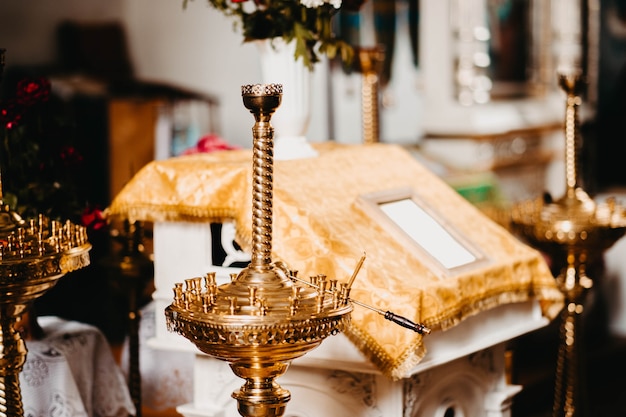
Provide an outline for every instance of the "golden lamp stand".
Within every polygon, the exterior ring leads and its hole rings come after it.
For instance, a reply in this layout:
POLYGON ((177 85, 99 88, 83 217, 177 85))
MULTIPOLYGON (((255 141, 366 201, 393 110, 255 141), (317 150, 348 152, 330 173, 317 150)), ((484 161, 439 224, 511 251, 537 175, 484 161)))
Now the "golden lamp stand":
POLYGON ((626 231, 626 219, 624 209, 611 198, 602 203, 596 203, 583 189, 579 181, 579 158, 580 140, 578 109, 582 101, 581 97, 584 81, 579 74, 559 75, 559 85, 566 92, 565 138, 566 192, 560 199, 553 201, 540 200, 523 202, 513 207, 511 226, 514 232, 523 237, 532 245, 550 255, 553 261, 562 268, 556 279, 566 303, 560 318, 560 344, 557 359, 553 417, 577 417, 586 415, 583 382, 581 375, 581 317, 584 307, 585 295, 594 283, 586 273, 586 267, 623 236, 626 231))
POLYGON ((307 280, 300 279, 281 262, 272 263, 273 159, 273 128, 270 123, 271 117, 280 104, 282 95, 282 84, 255 84, 242 86, 243 103, 254 116, 256 122, 253 128, 253 171, 252 243, 250 264, 239 273, 231 275, 231 282, 217 286, 215 272, 175 284, 173 303, 165 309, 168 329, 184 336, 194 343, 200 351, 218 359, 227 361, 235 374, 245 380, 245 384, 231 395, 236 399, 240 415, 247 417, 278 417, 283 415, 291 394, 277 383, 276 379, 285 373, 291 361, 304 355, 321 344, 324 339, 345 329, 350 321, 353 304, 374 310, 390 321, 419 333, 429 333, 430 329, 388 311, 384 312, 349 298, 351 286, 364 260, 363 256, 348 282, 339 282, 320 274, 307 280))
POLYGON ((42 295, 58 281, 64 274, 89 265, 89 251, 91 247, 87 240, 86 229, 70 222, 62 223, 48 219, 41 215, 36 219, 25 221, 3 204, 0 209, 0 417, 19 417, 24 415, 19 379, 27 354, 26 344, 16 327, 20 318, 34 300, 42 295))
POLYGON ((293 359, 300 357, 319 345, 327 336, 340 332, 349 321, 352 307, 348 299, 348 286, 326 281, 325 277, 315 277, 319 289, 298 283, 291 278, 292 274, 284 265, 271 263, 273 176, 273 128, 270 123, 271 116, 280 104, 282 95, 282 85, 278 84, 242 86, 243 103, 254 115, 256 122, 253 128, 253 175, 252 252, 250 264, 232 279, 230 283, 217 286, 214 272, 205 277, 186 280, 186 287, 176 283, 174 301, 166 310, 168 328, 190 339, 202 352, 228 362, 236 375, 246 380, 241 389, 233 393, 241 416, 283 416, 290 393, 276 384, 275 379, 284 373, 293 359), (333 291, 332 296, 326 294, 326 289, 333 291))

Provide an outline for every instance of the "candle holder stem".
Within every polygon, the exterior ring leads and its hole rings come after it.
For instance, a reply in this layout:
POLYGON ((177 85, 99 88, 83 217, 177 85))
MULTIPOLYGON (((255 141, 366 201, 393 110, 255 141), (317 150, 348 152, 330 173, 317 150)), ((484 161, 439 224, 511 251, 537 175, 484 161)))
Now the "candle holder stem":
POLYGON ((553 409, 553 417, 561 417, 584 416, 586 408, 585 390, 583 373, 584 369, 582 360, 584 356, 583 337, 583 314, 585 301, 588 291, 592 287, 593 281, 586 275, 585 252, 578 254, 572 253, 568 254, 568 263, 557 277, 557 282, 565 298, 565 306, 561 312, 559 332, 560 341, 557 358, 555 386, 553 409))
POLYGON ((15 328, 20 315, 24 310, 23 306, 17 306, 18 308, 11 306, 4 306, 0 311, 0 367, 3 371, 0 376, 0 417, 7 417, 22 416, 24 413, 22 403, 19 375, 22 370, 26 360, 27 352, 26 344, 21 335, 15 328))

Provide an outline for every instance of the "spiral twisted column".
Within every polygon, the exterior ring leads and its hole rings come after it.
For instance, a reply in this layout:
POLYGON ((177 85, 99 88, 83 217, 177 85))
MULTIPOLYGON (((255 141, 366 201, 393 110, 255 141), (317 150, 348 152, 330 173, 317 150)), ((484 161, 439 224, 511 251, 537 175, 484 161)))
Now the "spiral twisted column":
POLYGON ((567 193, 571 198, 576 189, 580 187, 579 178, 581 173, 580 164, 579 150, 581 146, 581 138, 579 134, 579 108, 582 103, 581 92, 584 84, 580 81, 580 77, 574 74, 561 74, 558 79, 559 84, 566 94, 566 104, 564 129, 565 141, 566 181, 567 193))
MULTIPOLYGON (((261 107, 260 111, 254 113, 255 117, 255 123, 252 129, 253 137, 253 169, 252 230, 251 268, 260 272, 268 271, 271 267, 272 235, 272 222, 267 219, 272 219, 273 213, 272 203, 273 199, 273 136, 274 130, 270 122, 271 117, 276 108, 271 107, 261 107)), ((266 85, 254 85, 245 87, 251 89, 263 89, 268 95, 278 97, 277 107, 280 102, 280 95, 282 91, 282 85, 276 84, 268 84, 266 85)))
POLYGON ((362 125, 363 143, 367 144, 378 143, 380 140, 380 114, 379 110, 380 104, 379 92, 380 84, 380 73, 381 73, 385 55, 383 47, 366 48, 362 47, 358 49, 358 67, 362 75, 362 82, 361 95, 362 103, 361 107, 362 115, 362 125))
POLYGON ((5 417, 23 416, 24 414, 22 403, 21 393, 19 381, 19 371, 0 377, 0 395, 8 400, 0 405, 0 416, 5 417))

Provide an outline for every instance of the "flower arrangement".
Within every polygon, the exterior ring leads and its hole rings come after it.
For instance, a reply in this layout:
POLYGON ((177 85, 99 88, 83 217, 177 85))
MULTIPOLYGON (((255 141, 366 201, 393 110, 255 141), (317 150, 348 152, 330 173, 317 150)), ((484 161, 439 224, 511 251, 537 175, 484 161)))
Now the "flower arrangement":
POLYGON ((29 219, 40 213, 54 219, 67 219, 78 222, 87 206, 84 190, 90 184, 81 184, 79 179, 84 179, 84 158, 75 145, 76 137, 76 130, 71 116, 61 102, 51 95, 51 82, 45 77, 28 77, 19 78, 14 90, 0 100, 0 164, 2 195, 2 203, 7 204, 20 215, 29 219))
MULTIPOLYGON (((236 30, 242 30, 245 42, 264 39, 281 38, 287 43, 295 42, 295 60, 302 59, 306 67, 312 69, 314 64, 319 62, 321 54, 331 59, 337 56, 345 63, 351 63, 354 55, 353 48, 333 32, 332 19, 340 9, 354 11, 359 9, 364 0, 342 0, 325 0, 208 0, 210 5, 227 16, 235 19, 234 26, 236 30)), ((189 0, 184 0, 183 7, 186 7, 189 0)))

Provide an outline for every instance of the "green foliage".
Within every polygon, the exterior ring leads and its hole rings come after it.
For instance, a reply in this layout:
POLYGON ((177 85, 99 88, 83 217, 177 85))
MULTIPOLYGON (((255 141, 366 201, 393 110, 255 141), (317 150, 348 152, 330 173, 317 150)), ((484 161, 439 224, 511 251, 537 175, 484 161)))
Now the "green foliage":
MULTIPOLYGON (((349 64, 352 60, 354 55, 353 48, 347 43, 338 38, 332 31, 332 19, 340 9, 327 2, 314 6, 308 7, 298 0, 207 0, 211 6, 225 15, 234 19, 236 29, 242 31, 244 42, 281 37, 288 43, 292 41, 296 42, 294 60, 302 59, 304 63, 309 69, 313 69, 314 64, 320 61, 320 56, 325 55, 331 59, 339 56, 345 64, 349 64)), ((183 0, 183 7, 187 7, 188 0, 183 0)))

